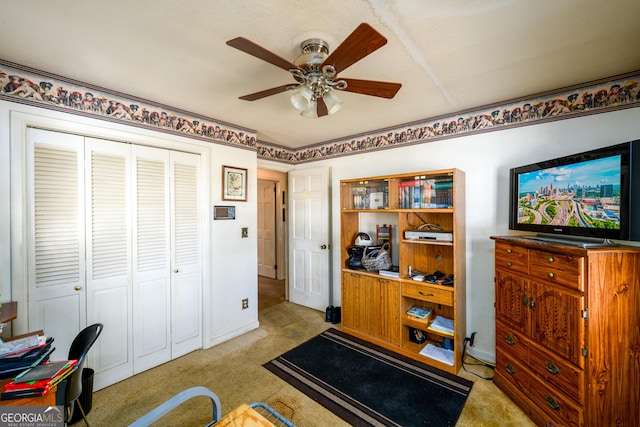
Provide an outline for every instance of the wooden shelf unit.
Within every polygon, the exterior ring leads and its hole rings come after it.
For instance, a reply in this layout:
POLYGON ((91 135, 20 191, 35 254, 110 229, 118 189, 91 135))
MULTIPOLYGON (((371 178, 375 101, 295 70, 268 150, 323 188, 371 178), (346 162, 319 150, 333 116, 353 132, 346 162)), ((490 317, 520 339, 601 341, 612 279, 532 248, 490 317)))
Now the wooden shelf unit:
POLYGON ((452 373, 457 373, 462 365, 461 360, 464 341, 466 334, 465 293, 466 281, 464 172, 456 169, 440 170, 345 180, 341 181, 341 234, 342 296, 342 326, 345 331, 384 347, 452 373), (348 248, 354 245, 355 238, 360 231, 360 221, 363 214, 369 215, 384 214, 385 219, 394 214, 398 243, 394 250, 398 255, 399 278, 390 278, 377 273, 348 268, 348 248), (437 224, 444 230, 453 233, 453 241, 404 239, 404 232, 413 230, 424 224, 437 224), (453 341, 454 361, 453 367, 418 353, 429 343, 441 346, 445 337, 453 341), (438 270, 455 278, 453 287, 411 280, 408 273, 410 268, 431 274, 438 270), (427 329, 436 314, 454 320, 454 334, 451 336, 427 329), (435 312, 433 318, 427 321, 409 316, 405 313, 414 305, 430 308, 435 312), (420 345, 410 340, 410 328, 421 329, 428 340, 420 345), (408 200, 408 186, 414 187, 412 201, 408 200), (414 194, 420 187, 420 199, 414 194))

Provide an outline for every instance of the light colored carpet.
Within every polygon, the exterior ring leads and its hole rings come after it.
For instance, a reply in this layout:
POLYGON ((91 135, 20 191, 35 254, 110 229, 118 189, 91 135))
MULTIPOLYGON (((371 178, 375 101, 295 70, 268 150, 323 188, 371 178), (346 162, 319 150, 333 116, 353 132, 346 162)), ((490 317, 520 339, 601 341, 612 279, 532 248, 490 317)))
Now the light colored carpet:
MULTIPOLYGON (((260 328, 207 350, 199 350, 94 393, 92 411, 87 415, 91 426, 126 426, 178 392, 194 386, 204 386, 215 392, 221 400, 223 415, 243 403, 263 401, 300 426, 347 426, 345 422, 262 367, 267 362, 330 327, 340 326, 325 322, 325 314, 287 302, 269 303, 261 301, 262 307, 259 312, 260 328)), ((461 370, 460 375, 475 382, 457 426, 531 426, 535 425, 490 381, 484 380, 461 370)), ((201 396, 188 402, 154 425, 163 426, 204 426, 211 420, 211 401, 201 396)), ((468 368, 485 376, 491 371, 482 367, 468 368)), ((280 301, 277 291, 271 295, 280 301)), ((419 408, 406 408, 411 411, 419 411, 419 408)), ((428 396, 424 403, 428 406, 428 396)))

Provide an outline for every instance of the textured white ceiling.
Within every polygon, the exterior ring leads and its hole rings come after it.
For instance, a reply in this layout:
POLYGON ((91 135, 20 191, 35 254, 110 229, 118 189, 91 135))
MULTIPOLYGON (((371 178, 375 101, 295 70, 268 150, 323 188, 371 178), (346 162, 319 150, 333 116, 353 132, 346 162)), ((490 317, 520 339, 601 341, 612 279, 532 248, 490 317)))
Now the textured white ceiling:
POLYGON ((98 1, 76 0, 23 0, 5 8, 0 16, 0 58, 256 130, 261 141, 294 148, 454 112, 633 71, 640 70, 640 0, 454 0, 325 0, 321 1, 289 0, 120 0, 98 1), (399 82, 404 85, 393 100, 342 92, 343 108, 333 115, 315 119, 302 118, 291 105, 288 92, 251 102, 239 100, 239 96, 294 82, 290 73, 226 45, 225 41, 242 35, 290 61, 299 54, 299 43, 305 38, 321 36, 335 49, 361 22, 368 22, 388 39, 388 44, 345 70, 340 77, 399 82))

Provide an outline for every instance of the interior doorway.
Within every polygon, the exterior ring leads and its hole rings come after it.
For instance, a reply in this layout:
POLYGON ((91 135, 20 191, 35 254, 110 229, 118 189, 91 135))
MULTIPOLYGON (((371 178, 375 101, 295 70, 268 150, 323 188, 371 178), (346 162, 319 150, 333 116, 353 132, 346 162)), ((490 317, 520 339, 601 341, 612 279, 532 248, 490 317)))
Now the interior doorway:
POLYGON ((258 311, 262 310, 285 301, 285 280, 277 280, 258 275, 258 284, 259 288, 258 293, 258 311))
POLYGON ((286 194, 287 174, 283 172, 259 169, 257 174, 258 182, 258 195, 257 206, 258 228, 257 232, 258 240, 258 310, 266 308, 288 299, 288 295, 286 283, 287 263, 287 251, 286 244, 287 240, 286 219, 286 194))
POLYGON ((258 179, 258 227, 257 231, 258 263, 258 275, 272 279, 277 279, 277 239, 276 216, 276 185, 275 181, 258 179))

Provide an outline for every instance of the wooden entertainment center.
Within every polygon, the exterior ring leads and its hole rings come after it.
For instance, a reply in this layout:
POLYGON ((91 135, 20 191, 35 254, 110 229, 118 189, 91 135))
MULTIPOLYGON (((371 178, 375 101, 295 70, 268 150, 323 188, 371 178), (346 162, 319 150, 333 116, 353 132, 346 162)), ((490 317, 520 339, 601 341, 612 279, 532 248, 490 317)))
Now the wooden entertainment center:
POLYGON ((582 247, 515 237, 493 237, 495 244, 496 367, 494 382, 524 410, 538 426, 640 426, 640 268, 640 248, 624 246, 582 247))
POLYGON ((465 211, 464 172, 454 169, 341 180, 341 199, 342 329, 347 332, 386 348, 452 373, 457 373, 462 365, 461 361, 466 328, 465 301, 465 211), (390 219, 396 229, 397 241, 391 249, 397 254, 398 277, 388 277, 377 272, 349 268, 348 250, 352 247, 363 223, 388 223, 390 219), (453 277, 453 284, 432 283, 410 279, 409 269, 429 273, 440 272, 453 277), (429 344, 441 348, 446 342, 452 349, 446 355, 453 358, 450 364, 419 353, 429 344), (453 333, 444 333, 430 329, 435 316, 442 316, 453 323, 453 333), (433 238, 406 238, 404 233, 425 225, 430 230, 434 230, 433 238), (407 311, 414 307, 432 309, 432 316, 424 319, 408 315, 407 311), (425 340, 419 343, 411 339, 411 334, 417 330, 425 340), (437 233, 444 230, 443 239, 437 233))

